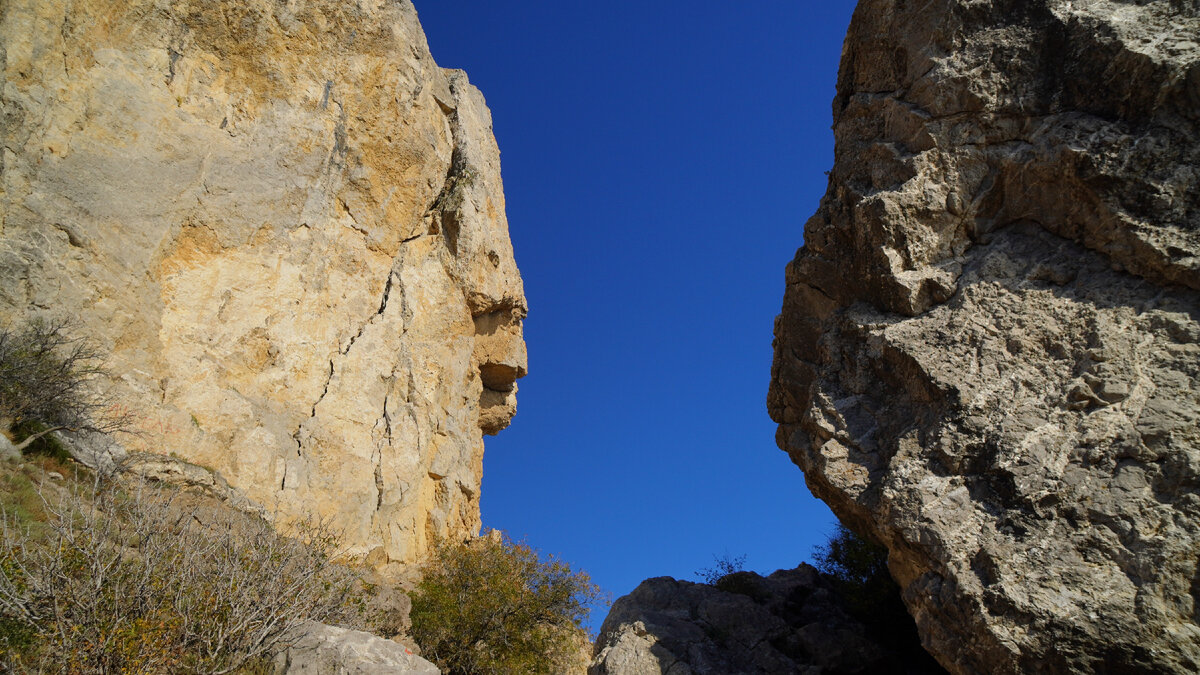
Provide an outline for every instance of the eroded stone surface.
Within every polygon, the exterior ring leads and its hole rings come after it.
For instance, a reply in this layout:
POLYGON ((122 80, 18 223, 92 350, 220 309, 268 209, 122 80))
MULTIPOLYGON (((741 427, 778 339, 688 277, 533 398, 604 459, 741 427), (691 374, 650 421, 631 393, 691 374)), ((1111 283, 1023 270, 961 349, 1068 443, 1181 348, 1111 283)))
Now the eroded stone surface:
POLYGON ((414 8, 407 0, 196 1, 192 0, 9 0, 0 5, 0 143, 0 317, 16 321, 34 315, 69 316, 111 351, 122 405, 136 417, 139 434, 121 439, 128 450, 176 454, 218 472, 284 522, 311 512, 333 518, 356 552, 381 563, 413 561, 434 534, 457 536, 477 533, 483 433, 502 430, 515 410, 515 383, 527 367, 521 327, 526 305, 507 232, 498 153, 484 99, 461 72, 440 70, 432 60, 414 8))
POLYGON ((954 673, 1200 671, 1197 595, 1200 522, 1200 136, 1200 7, 1193 1, 938 1, 918 3, 862 0, 847 37, 835 103, 836 162, 821 208, 805 227, 805 244, 788 268, 769 402, 781 445, 804 471, 809 485, 839 516, 887 543, 893 570, 929 649, 954 673))
MULTIPOLYGON (((830 583, 809 565, 792 570, 780 570, 765 578, 749 571, 726 576, 715 586, 675 580, 669 577, 649 579, 614 604, 603 625, 595 647, 596 656, 591 675, 771 675, 796 672, 804 675, 881 673, 919 675, 943 673, 926 655, 915 659, 881 643, 869 628, 851 616, 830 583)), ((891 626, 890 631, 903 635, 913 630, 910 621, 908 626, 891 626)))
POLYGON ((367 633, 309 621, 299 629, 300 635, 289 647, 278 654, 274 660, 275 672, 281 675, 439 675, 440 671, 435 665, 414 654, 413 650, 396 642, 367 633))

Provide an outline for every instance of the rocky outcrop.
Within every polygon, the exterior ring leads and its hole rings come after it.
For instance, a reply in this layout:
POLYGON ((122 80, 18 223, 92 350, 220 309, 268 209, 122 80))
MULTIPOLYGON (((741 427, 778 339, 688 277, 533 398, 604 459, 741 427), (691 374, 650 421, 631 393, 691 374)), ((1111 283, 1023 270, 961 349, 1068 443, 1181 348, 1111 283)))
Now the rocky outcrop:
POLYGON ((19 321, 37 315, 75 318, 78 331, 97 338, 112 355, 113 390, 137 429, 118 439, 128 451, 173 454, 216 471, 283 522, 311 512, 334 519, 354 551, 379 565, 415 560, 433 535, 464 536, 478 532, 483 435, 504 429, 515 411, 515 381, 527 370, 521 323, 527 309, 507 232, 498 153, 484 99, 461 72, 441 70, 432 60, 414 8, 408 0, 205 1, 183 0, 8 0, 0 6, 0 174, 0 320, 19 321))
MULTIPOLYGON (((714 586, 662 577, 646 580, 630 594, 618 600, 604 622, 595 647, 596 658, 589 672, 593 675, 774 675, 786 673, 820 674, 910 674, 942 672, 934 663, 912 658, 881 643, 866 625, 852 617, 832 585, 809 565, 792 570, 782 570, 764 578, 752 572, 739 572, 724 577, 714 586)), ((902 635, 913 628, 891 625, 887 631, 902 635)))
POLYGON ((842 518, 888 545, 891 567, 930 651, 953 673, 1198 672, 1200 656, 1200 256, 1200 5, 1188 0, 1133 3, 1093 0, 903 2, 862 0, 845 43, 835 106, 836 161, 820 211, 806 224, 804 246, 787 269, 787 292, 777 326, 769 409, 779 426, 778 442, 804 471, 810 488, 842 518))
POLYGON ((23 457, 21 453, 6 435, 0 433, 0 461, 19 461, 23 457))
POLYGON ((204 495, 235 511, 265 519, 271 516, 261 505, 248 500, 242 492, 230 486, 223 476, 175 457, 139 452, 125 455, 120 465, 112 468, 125 477, 137 477, 143 481, 204 495))
POLYGON ((299 636, 274 659, 275 672, 281 675, 437 675, 441 672, 435 665, 414 654, 413 650, 398 643, 364 632, 309 621, 301 627, 299 636))

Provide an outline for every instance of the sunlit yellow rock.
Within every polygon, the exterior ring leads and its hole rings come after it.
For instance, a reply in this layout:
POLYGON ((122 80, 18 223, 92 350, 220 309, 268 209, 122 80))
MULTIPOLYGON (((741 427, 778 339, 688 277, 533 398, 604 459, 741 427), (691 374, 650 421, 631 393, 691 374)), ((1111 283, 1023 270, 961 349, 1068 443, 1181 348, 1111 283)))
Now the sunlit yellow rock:
POLYGON ((41 315, 73 317, 111 351, 115 389, 140 433, 119 438, 126 449, 172 454, 214 469, 285 523, 309 513, 331 518, 344 530, 352 552, 382 563, 414 561, 433 536, 477 532, 484 431, 499 431, 515 411, 515 384, 527 369, 520 325, 527 309, 507 230, 498 154, 484 100, 462 72, 442 70, 433 61, 411 2, 375 0, 5 0, 0 6, 0 139, 0 315, 9 320, 41 315))

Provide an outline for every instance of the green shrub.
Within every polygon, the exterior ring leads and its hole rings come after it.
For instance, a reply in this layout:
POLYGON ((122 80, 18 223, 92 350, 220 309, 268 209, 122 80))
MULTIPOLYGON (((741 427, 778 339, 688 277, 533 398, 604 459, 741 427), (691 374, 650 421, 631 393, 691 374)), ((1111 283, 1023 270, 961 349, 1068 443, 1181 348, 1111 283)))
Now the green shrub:
POLYGON ((48 427, 40 422, 29 420, 11 427, 11 432, 17 445, 24 445, 24 441, 30 440, 29 444, 25 446, 23 451, 25 455, 34 455, 52 458, 61 462, 66 462, 72 459, 70 452, 58 438, 47 433, 48 427))
POLYGON ((839 523, 836 532, 825 545, 818 547, 813 556, 818 569, 829 576, 852 615, 866 626, 875 640, 904 657, 905 670, 896 672, 944 672, 936 662, 922 647, 916 625, 903 602, 900 588, 891 577, 887 567, 888 553, 887 548, 861 536, 839 523))
POLYGON ((45 520, 44 504, 37 488, 28 476, 23 471, 7 469, 0 473, 0 506, 9 521, 22 528, 28 528, 37 523, 45 520))
POLYGON ((26 651, 33 645, 36 635, 34 630, 27 622, 0 616, 0 653, 16 653, 26 651))
POLYGON ((818 547, 813 556, 819 570, 833 577, 836 586, 856 614, 872 615, 882 607, 891 605, 901 597, 899 588, 892 579, 887 568, 888 553, 886 548, 858 535, 839 523, 836 532, 825 545, 818 547))
POLYGON ((584 619, 590 606, 599 599, 599 589, 583 571, 573 571, 567 564, 552 557, 543 560, 534 548, 495 533, 461 544, 439 543, 423 568, 423 577, 412 599, 412 635, 427 657, 449 675, 467 675, 499 673, 555 673, 578 647, 584 619))

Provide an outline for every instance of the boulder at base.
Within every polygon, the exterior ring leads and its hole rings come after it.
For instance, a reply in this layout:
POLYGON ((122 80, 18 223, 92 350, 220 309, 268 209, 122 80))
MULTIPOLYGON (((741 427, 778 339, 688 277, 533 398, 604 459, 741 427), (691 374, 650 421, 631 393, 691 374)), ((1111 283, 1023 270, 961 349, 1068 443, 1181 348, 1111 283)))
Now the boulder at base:
POLYGON ((879 639, 881 634, 853 617, 826 577, 807 564, 795 569, 778 571, 765 578, 752 572, 738 572, 721 578, 715 586, 659 577, 642 582, 632 593, 617 600, 602 626, 589 675, 776 675, 786 673, 814 675, 885 673, 899 675, 920 675, 944 672, 920 649, 911 623, 889 627, 887 644, 879 639), (906 634, 912 644, 903 645, 906 634))
POLYGON ((277 656, 275 661, 276 671, 279 675, 439 675, 440 671, 436 666, 413 653, 411 649, 399 643, 367 633, 313 622, 304 625, 303 635, 295 644, 277 656))

